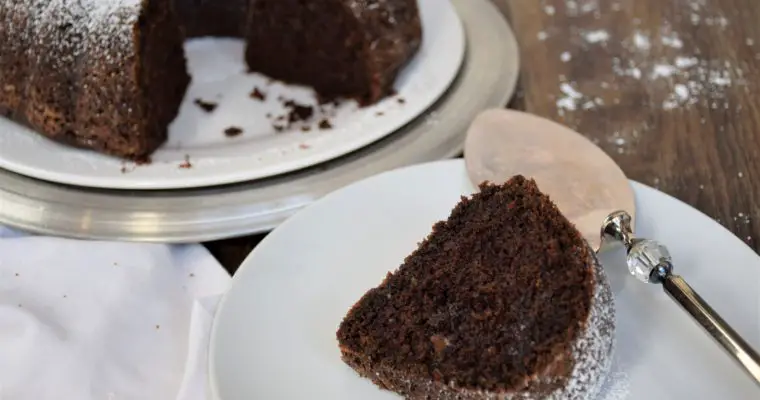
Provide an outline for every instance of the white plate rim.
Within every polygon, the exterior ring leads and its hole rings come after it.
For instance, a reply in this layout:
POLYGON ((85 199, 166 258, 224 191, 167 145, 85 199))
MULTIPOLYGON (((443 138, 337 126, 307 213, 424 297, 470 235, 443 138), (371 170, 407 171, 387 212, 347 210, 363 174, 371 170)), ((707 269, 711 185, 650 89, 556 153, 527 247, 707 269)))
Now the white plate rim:
MULTIPOLYGON (((640 182, 628 179, 638 198, 639 193, 666 199, 681 208, 685 208, 702 215, 704 219, 711 227, 710 231, 717 235, 730 237, 744 255, 758 261, 760 258, 749 246, 734 235, 725 227, 701 211, 676 198, 640 182)), ((298 214, 283 223, 259 244, 244 261, 234 276, 229 290, 220 301, 217 310, 218 317, 228 301, 228 295, 235 287, 241 273, 255 267, 256 254, 271 241, 279 240, 280 232, 286 231, 288 226, 300 223, 298 214)), ((303 209, 305 210, 318 207, 329 202, 331 198, 360 185, 366 185, 368 181, 392 174, 403 174, 405 170, 410 170, 422 168, 433 168, 453 164, 464 165, 464 159, 455 159, 431 162, 404 167, 384 172, 343 187, 325 196, 319 201, 303 209)), ((215 318, 211 331, 208 364, 209 364, 209 392, 213 399, 221 399, 215 373, 216 367, 217 338, 219 326, 219 318, 215 318)), ((646 218, 646 213, 639 213, 638 215, 646 218)), ((760 320, 760 314, 754 318, 760 320)))

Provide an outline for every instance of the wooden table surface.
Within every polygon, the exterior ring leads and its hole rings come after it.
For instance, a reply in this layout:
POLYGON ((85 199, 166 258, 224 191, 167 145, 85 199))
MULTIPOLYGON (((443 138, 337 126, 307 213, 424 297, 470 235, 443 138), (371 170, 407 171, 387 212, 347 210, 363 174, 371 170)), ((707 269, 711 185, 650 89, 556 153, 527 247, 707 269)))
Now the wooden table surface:
MULTIPOLYGON (((494 0, 509 17, 521 48, 522 70, 518 92, 509 106, 553 119, 585 134, 612 156, 630 178, 652 186, 693 206, 721 223, 756 250, 760 249, 760 223, 754 223, 760 212, 760 96, 755 94, 760 78, 760 3, 754 0, 494 0)), ((263 236, 256 236, 211 243, 206 245, 227 269, 233 272, 263 236)))

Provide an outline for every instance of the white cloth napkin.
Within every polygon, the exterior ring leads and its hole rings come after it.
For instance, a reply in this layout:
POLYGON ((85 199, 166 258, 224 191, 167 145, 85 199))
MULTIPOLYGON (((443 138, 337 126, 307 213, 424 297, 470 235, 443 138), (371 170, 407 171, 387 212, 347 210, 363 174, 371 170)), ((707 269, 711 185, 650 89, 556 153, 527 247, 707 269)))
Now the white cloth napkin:
POLYGON ((26 235, 0 227, 0 400, 207 400, 207 353, 211 323, 219 297, 228 288, 230 277, 205 249, 198 245, 178 246, 84 241, 26 235))

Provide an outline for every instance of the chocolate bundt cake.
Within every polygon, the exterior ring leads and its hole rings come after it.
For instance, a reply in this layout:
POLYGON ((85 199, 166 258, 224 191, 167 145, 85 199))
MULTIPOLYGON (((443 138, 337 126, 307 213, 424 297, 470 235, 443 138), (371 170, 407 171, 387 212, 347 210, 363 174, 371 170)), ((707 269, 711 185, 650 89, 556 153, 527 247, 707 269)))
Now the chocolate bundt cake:
POLYGON ((598 393, 610 366, 614 344, 614 303, 606 276, 595 255, 576 229, 537 187, 534 181, 518 176, 501 186, 482 184, 480 192, 461 201, 446 220, 435 224, 432 232, 394 273, 389 274, 381 284, 364 295, 347 314, 337 333, 343 360, 359 374, 381 387, 411 399, 471 400, 484 399, 588 399, 598 393))
POLYGON ((339 97, 355 99, 364 105, 375 102, 390 94, 398 72, 419 49, 422 35, 416 0, 331 0, 309 1, 283 0, 15 0, 0 2, 0 114, 23 124, 54 140, 126 158, 141 158, 149 155, 166 140, 168 125, 177 115, 189 82, 182 45, 186 37, 211 36, 241 37, 248 41, 246 55, 250 69, 284 81, 314 87, 322 99, 329 100, 339 97))
POLYGON ((186 71, 182 44, 184 39, 169 2, 158 0, 16 0, 0 2, 0 113, 26 125, 56 141, 120 156, 137 158, 149 154, 166 140, 168 125, 176 116, 190 79, 186 71))

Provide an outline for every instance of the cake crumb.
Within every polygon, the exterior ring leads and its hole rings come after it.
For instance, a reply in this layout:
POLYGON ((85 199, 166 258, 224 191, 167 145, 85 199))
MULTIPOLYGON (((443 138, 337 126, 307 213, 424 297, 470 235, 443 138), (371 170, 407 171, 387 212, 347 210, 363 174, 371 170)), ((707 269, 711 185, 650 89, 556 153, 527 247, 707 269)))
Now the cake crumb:
POLYGON ((305 125, 301 127, 301 131, 306 132, 310 132, 312 128, 310 127, 312 126, 305 125))
POLYGON ((266 99, 266 94, 257 87, 254 87, 253 91, 250 93, 250 97, 257 100, 261 101, 265 101, 266 99))
POLYGON ((333 127, 332 123, 328 120, 326 119, 322 119, 319 123, 318 127, 319 127, 320 130, 325 130, 332 129, 333 127))
POLYGON ((379 117, 379 116, 383 116, 385 114, 381 111, 379 111, 374 114, 379 117))
POLYGON ((299 149, 308 149, 312 147, 306 144, 302 143, 300 144, 299 145, 299 149))
POLYGON ((240 135, 244 132, 243 131, 240 127, 233 126, 226 128, 224 131, 225 136, 230 137, 235 137, 240 135))
POLYGON ((19 273, 15 273, 15 276, 18 277, 21 275, 19 273))
POLYGON ((218 104, 216 103, 203 100, 203 99, 198 98, 196 99, 195 99, 194 103, 205 112, 210 113, 214 111, 218 106, 218 104))
POLYGON ((156 324, 158 325, 155 325, 155 329, 157 330, 160 329, 160 325, 156 324))
POLYGON ((284 102, 285 107, 289 108, 287 116, 288 121, 291 123, 310 120, 314 113, 314 107, 298 103, 292 100, 289 100, 284 102))
POLYGON ((405 98, 401 97, 400 96, 397 100, 398 103, 401 104, 405 104, 406 102, 405 98))
POLYGON ((180 169, 191 169, 193 166, 190 161, 190 159, 189 155, 185 155, 184 160, 179 166, 180 169))

